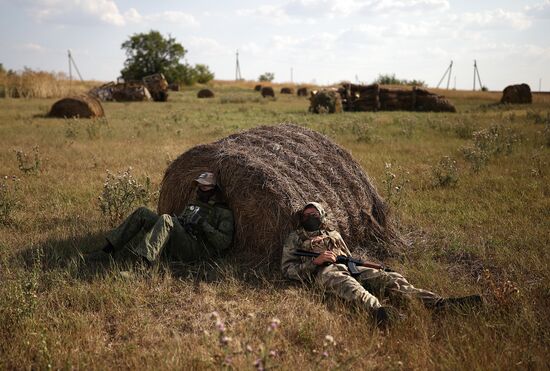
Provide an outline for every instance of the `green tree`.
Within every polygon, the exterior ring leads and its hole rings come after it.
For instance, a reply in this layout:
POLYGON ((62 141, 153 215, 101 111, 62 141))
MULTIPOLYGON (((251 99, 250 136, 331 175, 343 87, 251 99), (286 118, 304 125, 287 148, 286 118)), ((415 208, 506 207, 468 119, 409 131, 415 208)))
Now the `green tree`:
POLYGON ((156 73, 163 73, 169 76, 172 71, 181 65, 180 60, 184 57, 187 52, 181 44, 176 42, 175 38, 168 36, 168 38, 163 37, 160 32, 151 30, 147 33, 134 34, 120 46, 125 52, 127 57, 121 72, 122 77, 127 80, 141 79, 145 76, 156 73))
POLYGON ((207 83, 212 80, 214 79, 214 73, 210 71, 209 67, 207 65, 201 64, 196 64, 194 68, 195 73, 197 78, 197 82, 203 84, 207 83))
POLYGON ((275 77, 273 72, 267 72, 259 76, 259 81, 265 82, 269 82, 273 81, 275 77))

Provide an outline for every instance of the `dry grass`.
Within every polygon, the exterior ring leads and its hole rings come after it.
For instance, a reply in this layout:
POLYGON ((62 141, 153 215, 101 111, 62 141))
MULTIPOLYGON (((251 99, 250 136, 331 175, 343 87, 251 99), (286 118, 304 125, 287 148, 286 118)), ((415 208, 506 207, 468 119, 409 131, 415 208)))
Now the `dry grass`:
POLYGON ((60 98, 76 94, 85 93, 94 86, 98 86, 103 83, 94 81, 86 81, 82 82, 76 80, 70 81, 66 75, 62 73, 53 73, 42 71, 34 71, 26 68, 24 71, 13 74, 0 73, 0 96, 14 98, 60 98))
MULTIPOLYGON (((531 106, 493 106, 501 94, 440 91, 457 106, 457 114, 399 112, 308 115, 307 100, 293 96, 278 96, 276 100, 255 100, 252 81, 249 87, 220 83, 215 100, 197 100, 195 87, 171 94, 169 102, 105 103, 106 120, 44 119, 54 99, 0 99, 0 175, 18 175, 18 207, 11 215, 10 222, 0 227, 0 369, 84 368, 163 369, 217 369, 230 360, 236 369, 253 369, 258 358, 282 369, 517 369, 547 369, 550 338, 549 297, 550 161, 547 114, 550 110, 550 96, 535 95, 531 106), (322 299, 322 295, 284 282, 276 271, 268 274, 242 269, 222 260, 215 267, 175 266, 168 273, 161 270, 120 275, 121 267, 84 266, 77 253, 101 247, 107 226, 97 204, 108 169, 116 173, 131 166, 136 177, 150 176, 153 186, 158 188, 167 163, 194 145, 210 142, 251 127, 289 121, 321 132, 351 152, 392 207, 393 216, 412 245, 402 258, 386 262, 418 285, 451 296, 481 291, 489 302, 486 310, 465 315, 436 315, 415 307, 405 321, 384 334, 373 328, 363 312, 346 309, 341 303, 322 299), (514 142, 511 151, 492 152, 486 164, 474 174, 461 149, 475 144, 471 133, 497 125, 507 128, 502 133, 516 133, 521 140, 514 142), (455 187, 434 186, 433 169, 445 155, 457 160, 458 177, 455 187), (29 153, 38 145, 41 165, 33 172, 22 173, 14 149, 29 153), (222 335, 208 314, 217 311, 226 328, 222 335), (282 321, 275 331, 266 330, 274 316, 282 321), (326 334, 334 336, 336 346, 325 339, 326 334), (225 96, 240 98, 224 101, 225 96)), ((505 134, 504 144, 514 138, 505 134)))

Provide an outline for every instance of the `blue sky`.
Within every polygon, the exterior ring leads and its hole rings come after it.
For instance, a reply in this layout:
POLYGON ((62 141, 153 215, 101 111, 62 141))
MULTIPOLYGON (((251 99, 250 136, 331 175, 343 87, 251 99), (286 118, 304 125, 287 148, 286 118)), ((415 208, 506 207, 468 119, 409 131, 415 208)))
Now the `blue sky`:
POLYGON ((465 1, 443 0, 359 0, 201 1, 49 0, 0 1, 0 61, 6 68, 21 69, 25 66, 48 71, 68 71, 66 51, 70 48, 84 79, 114 80, 120 73, 125 57, 119 45, 132 34, 153 29, 174 36, 188 51, 185 59, 191 63, 208 64, 218 79, 235 79, 235 50, 239 50, 242 76, 247 79, 255 79, 265 71, 274 72, 277 82, 290 81, 292 68, 294 82, 313 82, 324 84, 345 80, 371 82, 381 73, 393 73, 402 78, 424 80, 430 86, 436 85, 450 62, 454 61, 452 88, 455 76, 458 89, 472 89, 473 60, 477 59, 482 82, 491 89, 501 89, 511 83, 527 82, 536 91, 542 78, 542 90, 550 90, 550 0, 515 1, 507 0, 465 1))

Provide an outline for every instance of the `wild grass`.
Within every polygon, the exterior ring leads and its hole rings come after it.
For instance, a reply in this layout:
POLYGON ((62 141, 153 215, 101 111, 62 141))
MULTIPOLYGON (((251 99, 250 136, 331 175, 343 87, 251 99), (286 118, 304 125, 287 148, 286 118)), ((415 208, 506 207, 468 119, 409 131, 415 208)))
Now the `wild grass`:
POLYGON ((55 99, 0 99, 0 177, 16 178, 18 192, 10 194, 10 221, 0 226, 0 369, 82 368, 165 369, 271 368, 292 369, 548 369, 548 345, 550 341, 550 255, 550 206, 548 125, 542 122, 550 110, 549 97, 535 94, 533 106, 493 106, 501 96, 494 93, 447 92, 458 110, 457 114, 393 112, 316 115, 307 113, 308 99, 281 95, 277 100, 261 101, 251 87, 219 82, 215 91, 219 99, 198 100, 194 88, 171 94, 168 103, 104 103, 106 122, 43 118, 55 99), (351 309, 338 301, 324 299, 322 294, 284 281, 277 272, 244 271, 229 258, 210 264, 180 265, 149 270, 112 264, 85 265, 79 254, 102 247, 104 234, 109 228, 109 218, 103 215, 98 198, 103 192, 107 168, 115 175, 131 167, 135 179, 150 179, 151 192, 157 190, 168 161, 196 144, 213 141, 232 133, 260 125, 292 121, 324 133, 351 152, 391 204, 393 217, 411 244, 403 256, 386 262, 417 285, 450 296, 478 292, 486 296, 486 310, 439 316, 417 306, 407 313, 407 318, 386 333, 375 329, 365 312, 351 309), (462 154, 463 147, 475 147, 476 140, 491 152, 490 160, 475 173, 462 154), (505 142, 473 138, 476 132, 494 133, 493 126, 522 138, 509 146, 505 142), (28 165, 36 164, 32 150, 39 147, 37 171, 22 171, 16 150, 27 153, 28 165), (274 319, 281 321, 273 328, 274 319))

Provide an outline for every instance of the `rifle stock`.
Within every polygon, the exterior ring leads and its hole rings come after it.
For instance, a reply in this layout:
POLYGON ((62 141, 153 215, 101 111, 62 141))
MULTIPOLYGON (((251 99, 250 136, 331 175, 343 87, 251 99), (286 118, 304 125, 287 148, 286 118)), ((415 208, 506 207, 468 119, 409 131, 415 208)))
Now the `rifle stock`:
MULTIPOLYGON (((344 255, 338 255, 336 258, 336 264, 342 264, 347 265, 349 271, 352 276, 358 275, 359 271, 357 270, 357 266, 361 266, 370 268, 379 269, 388 272, 394 272, 389 268, 384 266, 384 265, 369 261, 365 261, 344 255)), ((303 250, 298 249, 293 253, 295 256, 310 257, 314 258, 318 257, 321 253, 311 251, 303 250)))

